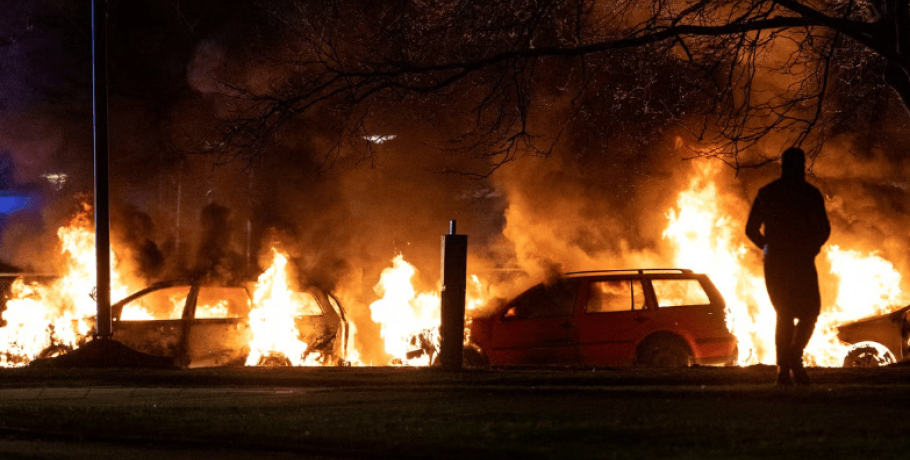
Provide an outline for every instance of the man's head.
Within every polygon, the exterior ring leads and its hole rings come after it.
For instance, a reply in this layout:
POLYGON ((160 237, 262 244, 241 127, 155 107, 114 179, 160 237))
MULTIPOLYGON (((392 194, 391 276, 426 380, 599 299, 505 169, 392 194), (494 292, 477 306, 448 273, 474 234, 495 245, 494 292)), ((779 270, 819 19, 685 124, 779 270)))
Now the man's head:
POLYGON ((781 157, 781 177, 788 178, 798 178, 803 179, 805 176, 805 154, 803 150, 797 147, 792 147, 784 151, 781 157))

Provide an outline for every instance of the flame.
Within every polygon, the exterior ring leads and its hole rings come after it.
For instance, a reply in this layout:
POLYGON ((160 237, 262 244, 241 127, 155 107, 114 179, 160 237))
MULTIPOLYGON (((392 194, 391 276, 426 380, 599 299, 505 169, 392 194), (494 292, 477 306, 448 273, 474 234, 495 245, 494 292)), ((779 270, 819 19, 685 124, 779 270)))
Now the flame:
POLYGON ((199 319, 206 318, 225 318, 229 317, 228 300, 222 299, 213 305, 201 304, 197 304, 195 312, 195 318, 199 319))
POLYGON ((312 296, 296 291, 288 272, 288 254, 272 247, 272 264, 258 279, 253 297, 253 308, 250 313, 249 320, 253 336, 249 344, 250 350, 246 363, 247 366, 256 366, 265 358, 286 358, 292 366, 311 365, 318 365, 321 358, 320 353, 308 353, 308 344, 300 340, 299 335, 294 319, 315 307, 310 302, 317 302, 312 296))
POLYGON ((824 366, 840 366, 851 347, 836 339, 837 325, 865 317, 889 312, 897 305, 906 305, 909 298, 901 290, 901 275, 890 262, 880 257, 876 252, 866 254, 853 250, 843 250, 837 245, 831 245, 825 249, 824 254, 831 266, 831 271, 838 283, 837 295, 833 304, 823 309, 811 341, 807 347, 807 360, 809 364, 824 366))
MULTIPOLYGON (((411 337, 423 330, 438 328, 440 318, 439 313, 440 297, 438 292, 426 292, 418 293, 410 282, 416 273, 414 266, 404 260, 403 255, 399 254, 393 258, 391 267, 385 269, 381 272, 380 279, 374 289, 381 298, 370 304, 371 319, 380 325, 380 334, 384 341, 384 348, 387 353, 407 363, 406 353, 411 349, 409 345, 411 337)), ((429 356, 425 362, 408 364, 429 364, 429 356)))
MULTIPOLYGON (((63 258, 63 276, 46 285, 17 279, 11 287, 10 297, 2 314, 5 325, 0 328, 0 367, 22 366, 41 356, 43 351, 58 347, 73 349, 82 344, 93 331, 97 309, 96 303, 90 295, 95 282, 95 240, 92 225, 91 207, 87 203, 69 224, 59 229, 57 233, 63 258)), ((256 308, 250 312, 250 322, 253 338, 249 345, 251 350, 247 363, 254 366, 264 357, 283 357, 292 365, 321 365, 322 355, 308 350, 307 344, 299 340, 294 318, 319 307, 312 295, 293 291, 287 271, 287 255, 273 249, 274 260, 271 267, 260 276, 254 295, 256 308)), ((181 317, 186 296, 176 295, 169 299, 172 306, 171 311, 151 312, 139 305, 126 305, 121 314, 121 320, 149 320, 181 317)), ((111 298, 117 300, 134 291, 124 283, 119 273, 116 255, 112 250, 111 298)), ((223 318, 229 314, 226 300, 210 304, 196 305, 196 318, 223 318)))
MULTIPOLYGON (((760 257, 750 256, 749 245, 744 233, 744 217, 750 204, 733 195, 722 193, 715 181, 721 167, 713 162, 702 162, 696 166, 687 188, 679 193, 675 206, 666 213, 668 224, 663 236, 675 249, 675 265, 708 274, 727 303, 726 317, 728 329, 737 337, 739 348, 739 364, 775 363, 774 335, 776 316, 766 291, 760 257), (724 210, 736 209, 738 219, 724 210)), ((807 364, 819 366, 841 366, 848 347, 836 340, 836 329, 838 325, 867 316, 883 313, 908 302, 900 288, 901 276, 891 263, 875 253, 867 254, 830 245, 822 252, 832 267, 830 273, 820 273, 819 280, 823 288, 830 286, 837 295, 832 304, 824 304, 812 340, 806 350, 805 360, 807 364)))
MULTIPOLYGON (((63 276, 47 286, 37 283, 26 283, 20 279, 15 282, 3 316, 7 324, 0 329, 0 349, 4 350, 0 357, 0 366, 16 366, 23 365, 40 356, 41 352, 53 346, 74 348, 86 339, 92 332, 97 311, 96 303, 91 295, 95 281, 95 240, 92 225, 92 207, 84 202, 82 208, 68 225, 59 228, 57 233, 64 262, 63 276)), ((116 299, 124 296, 130 291, 115 271, 111 275, 111 298, 116 299)), ((112 268, 117 266, 117 257, 111 253, 112 268)))
POLYGON ((687 188, 679 193, 675 208, 667 212, 668 225, 663 235, 676 251, 675 264, 680 267, 688 268, 707 274, 724 297, 726 304, 726 319, 728 328, 737 338, 739 345, 738 363, 774 362, 774 345, 773 334, 776 318, 765 288, 761 267, 749 266, 743 222, 726 213, 722 209, 748 210, 749 204, 733 196, 720 193, 713 179, 719 172, 719 166, 712 162, 702 162, 698 167, 687 188))
MULTIPOLYGON (((383 339, 385 352, 393 356, 393 362, 417 366, 425 366, 430 364, 431 355, 424 353, 408 353, 421 349, 438 350, 440 343, 439 331, 441 298, 438 291, 418 292, 411 282, 418 271, 399 254, 392 259, 392 266, 384 269, 381 273, 379 282, 375 285, 374 290, 381 298, 369 305, 372 320, 380 325, 380 335, 383 339)), ((465 312, 479 309, 486 301, 485 285, 477 275, 470 275, 466 287, 465 312)))

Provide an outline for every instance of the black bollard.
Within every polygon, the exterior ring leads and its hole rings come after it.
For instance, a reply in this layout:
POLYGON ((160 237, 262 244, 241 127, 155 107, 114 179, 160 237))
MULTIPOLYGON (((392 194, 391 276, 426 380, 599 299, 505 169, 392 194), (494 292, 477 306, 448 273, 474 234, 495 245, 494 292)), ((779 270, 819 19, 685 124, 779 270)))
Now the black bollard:
POLYGON ((465 313, 466 270, 467 248, 467 235, 456 235, 456 220, 451 220, 450 225, 450 234, 442 236, 442 278, 441 301, 440 346, 439 358, 442 368, 446 370, 458 371, 462 369, 465 313))

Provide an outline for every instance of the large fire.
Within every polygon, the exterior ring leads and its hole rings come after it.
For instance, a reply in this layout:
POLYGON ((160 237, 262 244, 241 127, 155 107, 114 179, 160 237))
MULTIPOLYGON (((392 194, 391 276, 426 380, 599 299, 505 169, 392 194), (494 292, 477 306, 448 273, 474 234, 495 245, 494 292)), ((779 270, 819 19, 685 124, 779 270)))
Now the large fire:
MULTIPOLYGON (((744 219, 750 204, 737 195, 724 193, 716 180, 724 170, 714 162, 695 163, 687 186, 678 193, 675 205, 665 213, 667 223, 663 235, 672 265, 708 274, 727 302, 727 327, 738 337, 740 365, 774 362, 775 315, 764 286, 760 253, 751 247, 744 234, 744 219)), ((91 209, 87 206, 67 225, 58 230, 64 267, 63 276, 47 284, 18 280, 13 284, 0 329, 0 366, 24 366, 50 348, 73 349, 92 334, 96 304, 90 295, 94 280, 94 237, 91 224, 91 209)), ((827 245, 818 259, 820 272, 823 294, 823 305, 817 328, 806 354, 807 365, 840 366, 848 348, 835 338, 837 324, 884 312, 909 302, 901 287, 901 275, 893 264, 876 253, 864 253, 843 247, 844 243, 827 245)), ((373 289, 379 298, 369 305, 372 321, 379 325, 384 351, 393 358, 391 362, 410 365, 429 365, 438 346, 440 295, 434 291, 421 291, 414 287, 415 268, 400 255, 394 256, 373 289)), ((252 333, 246 365, 270 364, 319 365, 328 362, 299 337, 294 318, 313 308, 314 298, 299 291, 289 270, 287 253, 272 248, 272 262, 255 283, 249 320, 252 333)), ((487 284, 472 274, 467 283, 466 310, 479 309, 487 301, 487 284)), ((117 300, 142 287, 124 284, 113 253, 112 299, 117 300)), ((226 315, 227 305, 216 303, 196 306, 197 318, 218 318, 226 315)), ((123 309, 121 320, 155 319, 154 313, 130 304, 123 309)), ((186 297, 170 299, 177 317, 186 297)), ((348 342, 346 349, 355 361, 357 350, 348 342)))
POLYGON ((265 359, 285 358, 294 366, 319 364, 320 353, 307 353, 308 345, 299 339, 295 321, 296 317, 315 307, 308 303, 316 300, 299 292, 289 276, 287 254, 272 248, 273 261, 271 265, 258 279, 253 300, 254 307, 250 313, 250 326, 254 336, 249 345, 251 351, 245 365, 252 366, 260 364, 265 359))
MULTIPOLYGON (((760 256, 757 250, 753 252, 744 232, 744 217, 750 205, 737 197, 721 193, 715 181, 720 171, 718 164, 705 162, 697 166, 687 188, 679 193, 675 207, 667 212, 668 225, 663 235, 674 247, 676 265, 708 274, 724 297, 727 304, 728 327, 739 341, 739 364, 775 363, 774 342, 775 314, 765 288, 760 256)), ((805 358, 808 364, 819 366, 841 366, 847 348, 836 339, 836 326, 845 322, 884 312, 896 306, 907 304, 907 298, 900 290, 901 276, 891 263, 877 255, 842 249, 836 245, 827 245, 819 256, 818 265, 827 260, 831 268, 830 273, 820 272, 821 288, 832 287, 837 294, 835 299, 822 298, 822 311, 805 358)))
MULTIPOLYGON (((82 208, 67 226, 61 227, 57 233, 61 246, 61 255, 65 261, 66 276, 59 278, 49 285, 38 283, 26 283, 20 278, 13 283, 3 316, 6 325, 0 329, 0 366, 12 366, 25 364, 38 357, 43 351, 57 347, 74 348, 93 331, 96 304, 91 295, 94 284, 95 265, 95 248, 90 207, 85 203, 82 208)), ((131 290, 123 284, 115 269, 111 279, 111 298, 123 297, 131 290)), ((112 266, 117 267, 117 260, 112 254, 112 266)), ((133 312, 140 315, 145 313, 133 312)))
MULTIPOLYGON (((63 275, 46 284, 18 279, 14 282, 2 317, 5 323, 0 329, 0 367, 23 366, 50 351, 57 352, 73 349, 85 342, 93 333, 97 306, 91 294, 95 276, 95 243, 91 223, 91 208, 86 204, 71 222, 58 230, 64 267, 63 275)), ((320 353, 308 349, 308 345, 299 339, 294 319, 298 316, 319 309, 313 296, 298 291, 289 274, 287 254, 273 248, 272 264, 259 278, 255 286, 249 320, 252 335, 247 365, 285 363, 293 365, 321 365, 323 361, 320 353)), ((120 320, 148 320, 180 317, 186 301, 186 295, 176 295, 169 298, 170 306, 166 312, 150 312, 138 304, 128 303, 122 310, 120 320)), ((129 286, 122 282, 115 251, 112 255, 111 298, 116 301, 145 286, 129 286)), ((195 318, 228 318, 227 300, 207 304, 197 304, 195 318)))
POLYGON ((426 346, 436 348, 438 344, 438 334, 440 298, 438 292, 417 292, 412 283, 412 279, 417 270, 399 254, 392 260, 392 267, 382 270, 378 284, 373 288, 381 298, 373 302, 370 306, 372 320, 380 325, 380 334, 384 341, 385 352, 401 362, 414 365, 428 365, 431 358, 428 353, 408 358, 408 352, 421 347, 419 341, 429 341, 426 346))
MULTIPOLYGON (((392 356, 392 362, 410 365, 429 365, 439 347, 440 295, 437 291, 417 292, 412 283, 417 270, 399 254, 392 259, 392 266, 384 269, 374 290, 381 298, 373 302, 370 306, 372 320, 380 325, 380 332, 386 353, 392 356)), ((486 302, 488 297, 483 284, 477 275, 470 275, 466 287, 465 310, 469 313, 482 307, 486 302)))

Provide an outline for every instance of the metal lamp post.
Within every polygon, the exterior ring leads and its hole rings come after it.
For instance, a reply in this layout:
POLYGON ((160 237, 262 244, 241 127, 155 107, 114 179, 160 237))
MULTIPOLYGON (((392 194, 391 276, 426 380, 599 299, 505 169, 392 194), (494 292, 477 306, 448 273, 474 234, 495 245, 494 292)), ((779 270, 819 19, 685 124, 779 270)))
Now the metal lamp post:
POLYGON ((110 339, 112 334, 110 287, 110 231, 108 109, 107 56, 107 0, 92 0, 93 53, 93 97, 94 129, 94 161, 95 183, 94 197, 96 250, 96 288, 95 297, 97 304, 96 330, 95 339, 110 339))

